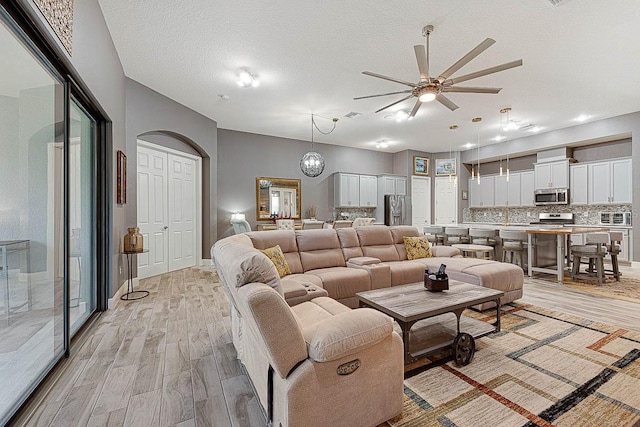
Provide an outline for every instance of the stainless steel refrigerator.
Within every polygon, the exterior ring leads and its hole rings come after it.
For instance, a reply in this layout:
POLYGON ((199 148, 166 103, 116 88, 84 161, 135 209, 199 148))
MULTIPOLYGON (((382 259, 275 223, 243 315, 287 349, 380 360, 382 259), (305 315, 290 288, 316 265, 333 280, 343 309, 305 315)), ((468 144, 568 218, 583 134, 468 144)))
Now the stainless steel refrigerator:
POLYGON ((409 216, 410 204, 408 196, 400 195, 384 195, 384 205, 385 225, 391 226, 394 225, 411 225, 411 219, 409 216))

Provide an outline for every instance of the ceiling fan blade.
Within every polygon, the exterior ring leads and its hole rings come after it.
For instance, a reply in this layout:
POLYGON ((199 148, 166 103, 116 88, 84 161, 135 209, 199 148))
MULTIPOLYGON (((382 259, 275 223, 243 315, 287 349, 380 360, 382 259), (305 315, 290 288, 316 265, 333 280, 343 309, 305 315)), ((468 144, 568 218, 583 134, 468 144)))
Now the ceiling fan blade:
POLYGON ((421 45, 414 45, 414 49, 419 70, 421 78, 421 81, 429 82, 429 65, 427 56, 425 52, 425 47, 421 45))
POLYGON ((397 79, 379 74, 371 72, 366 71, 362 71, 363 74, 382 79, 398 83, 412 87, 417 87, 420 85, 397 79))
POLYGON ((449 99, 443 95, 442 94, 438 94, 435 99, 448 108, 452 111, 453 111, 459 108, 458 106, 449 99))
POLYGON ((411 118, 413 118, 416 114, 422 104, 422 102, 418 99, 411 112, 409 116, 411 118))
POLYGON ((495 43, 495 39, 487 38, 446 70, 437 78, 442 83, 457 71, 476 57, 495 43))
POLYGON ((500 92, 503 88, 479 87, 468 87, 452 86, 442 88, 442 92, 446 92, 451 93, 455 92, 462 93, 477 93, 496 94, 500 92))
POLYGON ((393 106, 410 98, 414 96, 412 95, 410 95, 406 97, 392 103, 382 108, 381 108, 374 112, 377 113, 393 106))
POLYGON ((462 76, 447 80, 443 83, 447 86, 450 86, 459 83, 491 74, 506 70, 512 68, 517 67, 522 65, 523 63, 522 59, 518 60, 496 66, 482 70, 462 76))
POLYGON ((370 98, 379 97, 393 95, 397 94, 410 93, 413 91, 411 90, 406 90, 404 91, 390 92, 388 93, 373 95, 357 97, 352 98, 355 100, 357 100, 370 98))

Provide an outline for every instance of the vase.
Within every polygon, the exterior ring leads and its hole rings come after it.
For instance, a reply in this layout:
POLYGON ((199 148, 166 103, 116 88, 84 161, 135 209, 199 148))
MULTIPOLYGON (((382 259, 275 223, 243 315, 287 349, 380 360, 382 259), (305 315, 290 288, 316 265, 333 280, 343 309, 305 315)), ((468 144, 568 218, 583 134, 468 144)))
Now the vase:
POLYGON ((123 248, 124 252, 143 252, 143 237, 139 230, 138 226, 132 228, 128 228, 128 233, 124 237, 124 241, 123 248))

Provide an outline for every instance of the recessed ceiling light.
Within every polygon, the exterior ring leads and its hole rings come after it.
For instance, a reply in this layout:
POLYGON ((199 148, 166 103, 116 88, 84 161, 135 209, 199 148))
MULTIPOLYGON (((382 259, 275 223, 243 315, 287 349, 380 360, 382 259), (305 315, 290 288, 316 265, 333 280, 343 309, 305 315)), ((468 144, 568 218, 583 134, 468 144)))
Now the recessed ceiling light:
POLYGON ((582 114, 574 119, 574 121, 581 122, 583 122, 591 118, 593 116, 582 114))
POLYGON ((506 137, 501 135, 497 135, 497 136, 493 138, 493 140, 499 142, 505 139, 506 139, 506 137))
POLYGON ((465 144, 462 146, 465 148, 470 148, 475 146, 475 144, 470 142, 465 144))
POLYGON ((534 126, 528 131, 535 133, 540 132, 543 128, 538 126, 534 126))
POLYGON ((218 96, 221 100, 226 101, 230 99, 231 98, 227 95, 223 94, 218 94, 218 96))
POLYGON ((245 70, 246 71, 241 71, 239 75, 239 79, 237 82, 240 87, 244 87, 246 88, 251 87, 255 87, 259 86, 259 81, 256 76, 252 75, 252 74, 245 70))

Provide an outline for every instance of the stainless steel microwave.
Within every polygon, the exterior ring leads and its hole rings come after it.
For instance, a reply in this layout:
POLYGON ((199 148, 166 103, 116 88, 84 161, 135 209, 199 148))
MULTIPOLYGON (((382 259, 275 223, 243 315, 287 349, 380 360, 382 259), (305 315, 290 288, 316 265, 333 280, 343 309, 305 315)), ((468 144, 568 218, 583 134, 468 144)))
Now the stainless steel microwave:
POLYGON ((569 190, 566 188, 552 188, 548 189, 540 189, 534 191, 534 201, 536 206, 553 205, 565 205, 569 203, 569 190))

